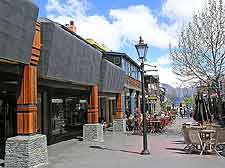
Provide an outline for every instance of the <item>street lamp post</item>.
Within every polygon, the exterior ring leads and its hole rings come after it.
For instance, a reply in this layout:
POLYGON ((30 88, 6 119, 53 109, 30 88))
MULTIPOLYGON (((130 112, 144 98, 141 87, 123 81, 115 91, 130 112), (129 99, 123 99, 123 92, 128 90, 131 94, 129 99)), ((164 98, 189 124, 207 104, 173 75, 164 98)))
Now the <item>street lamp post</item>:
POLYGON ((147 43, 146 45, 140 36, 139 44, 135 45, 135 47, 137 51, 139 58, 141 62, 141 75, 142 91, 142 107, 143 121, 143 149, 141 153, 143 155, 149 155, 150 153, 148 149, 147 140, 147 128, 146 130, 147 123, 146 119, 145 104, 145 96, 144 79, 144 72, 145 74, 144 68, 144 64, 146 57, 148 49, 147 43))

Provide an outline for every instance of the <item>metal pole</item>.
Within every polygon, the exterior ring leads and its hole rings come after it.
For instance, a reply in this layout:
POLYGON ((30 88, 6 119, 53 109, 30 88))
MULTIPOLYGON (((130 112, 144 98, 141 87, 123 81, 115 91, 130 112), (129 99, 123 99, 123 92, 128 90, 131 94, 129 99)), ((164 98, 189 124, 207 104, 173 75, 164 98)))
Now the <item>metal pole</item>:
POLYGON ((146 128, 147 124, 146 120, 145 105, 145 96, 144 89, 145 91, 144 84, 144 61, 142 58, 141 69, 141 74, 142 90, 142 106, 143 122, 143 151, 140 153, 143 155, 149 155, 150 153, 148 149, 147 140, 147 130, 146 128))

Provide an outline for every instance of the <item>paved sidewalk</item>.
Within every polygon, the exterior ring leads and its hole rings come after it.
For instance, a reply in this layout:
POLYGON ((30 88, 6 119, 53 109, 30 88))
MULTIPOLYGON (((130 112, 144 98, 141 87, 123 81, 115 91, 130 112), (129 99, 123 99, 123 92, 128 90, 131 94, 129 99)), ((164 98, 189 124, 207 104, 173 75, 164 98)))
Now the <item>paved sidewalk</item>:
POLYGON ((69 141, 62 142, 54 145, 49 146, 48 150, 49 154, 49 163, 48 168, 99 168, 103 167, 112 168, 134 168, 138 167, 167 168, 191 168, 224 168, 225 164, 225 158, 220 158, 215 155, 207 155, 199 156, 199 154, 186 154, 183 150, 184 146, 183 139, 180 135, 178 127, 184 120, 180 121, 179 119, 167 130, 171 130, 167 134, 155 136, 151 135, 148 136, 149 147, 151 154, 147 156, 143 156, 139 154, 142 149, 142 136, 138 136, 121 134, 114 134, 111 132, 107 132, 105 135, 105 141, 102 143, 86 143, 74 139, 69 141), (169 133, 172 129, 173 134, 169 133))

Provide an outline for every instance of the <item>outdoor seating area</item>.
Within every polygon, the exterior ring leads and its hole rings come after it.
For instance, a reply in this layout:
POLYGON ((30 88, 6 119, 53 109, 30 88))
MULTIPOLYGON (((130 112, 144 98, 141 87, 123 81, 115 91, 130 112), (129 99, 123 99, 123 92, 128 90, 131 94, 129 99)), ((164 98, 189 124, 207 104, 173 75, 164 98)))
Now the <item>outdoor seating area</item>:
MULTIPOLYGON (((164 114, 163 112, 163 115, 152 115, 148 114, 146 118, 147 122, 147 132, 150 133, 155 134, 159 134, 165 132, 165 129, 167 126, 172 124, 173 118, 171 114, 169 113, 164 114)), ((137 116, 133 117, 130 115, 127 120, 127 131, 134 131, 134 134, 142 134, 143 128, 142 130, 143 119, 141 114, 139 115, 135 115, 137 116)))
POLYGON ((200 155, 205 154, 218 154, 220 157, 223 152, 225 152, 225 128, 219 128, 217 125, 213 124, 205 124, 201 125, 197 123, 184 123, 182 126, 183 131, 184 141, 186 145, 184 149, 184 150, 188 152, 188 153, 199 152, 200 155))
POLYGON ((150 133, 161 133, 165 130, 166 126, 170 125, 171 124, 173 119, 171 115, 169 114, 171 113, 167 113, 167 114, 164 115, 166 116, 159 115, 161 116, 153 116, 149 115, 147 118, 147 131, 150 133))

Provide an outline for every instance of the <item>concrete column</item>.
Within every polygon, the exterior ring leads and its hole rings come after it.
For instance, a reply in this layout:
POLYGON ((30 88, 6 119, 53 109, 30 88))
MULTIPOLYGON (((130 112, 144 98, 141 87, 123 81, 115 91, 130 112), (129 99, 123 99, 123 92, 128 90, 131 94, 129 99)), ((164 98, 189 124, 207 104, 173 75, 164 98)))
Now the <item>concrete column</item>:
POLYGON ((22 79, 19 84, 19 92, 17 100, 17 134, 22 136, 11 137, 7 139, 6 143, 5 160, 5 167, 8 168, 19 168, 17 167, 23 168, 36 167, 40 165, 45 165, 48 161, 47 144, 47 140, 45 135, 36 134, 37 132, 37 66, 39 61, 40 53, 40 24, 36 22, 36 31, 34 40, 32 48, 32 53, 29 65, 25 65, 23 70, 22 79))
POLYGON ((96 85, 92 87, 91 90, 90 102, 88 112, 88 124, 85 124, 83 127, 83 137, 84 141, 103 141, 103 128, 102 124, 98 123, 98 117, 99 111, 98 113, 99 107, 98 90, 98 86, 96 85))

